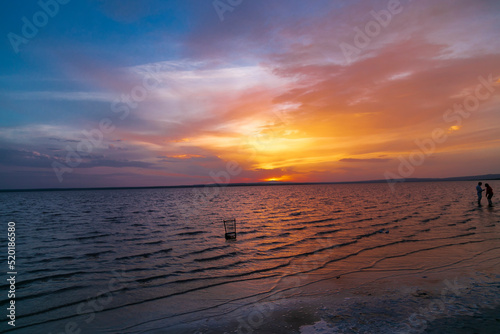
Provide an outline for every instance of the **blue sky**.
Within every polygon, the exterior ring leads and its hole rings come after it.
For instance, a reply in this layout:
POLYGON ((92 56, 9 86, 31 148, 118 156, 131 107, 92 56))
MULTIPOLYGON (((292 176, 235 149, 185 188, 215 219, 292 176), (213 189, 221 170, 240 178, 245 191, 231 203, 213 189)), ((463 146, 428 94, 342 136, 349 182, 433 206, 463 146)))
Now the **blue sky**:
POLYGON ((284 181, 337 181, 383 179, 387 174, 402 177, 437 177, 499 173, 500 40, 500 3, 496 1, 297 1, 214 1, 228 10, 220 16, 212 1, 109 0, 76 1, 41 0, 54 11, 53 17, 44 13, 38 1, 7 2, 0 16, 2 40, 0 51, 0 189, 71 187, 151 186, 211 183, 223 179, 229 182, 284 181), (429 154, 424 152, 422 163, 413 164, 410 176, 397 170, 421 149, 416 143, 432 139, 434 129, 443 129, 447 137, 429 154), (482 98, 467 117, 452 108, 472 99, 479 84, 482 98), (34 37, 23 37, 23 16, 31 23, 47 18, 34 37), (17 52, 8 38, 11 33, 26 39, 17 52), (347 55, 345 45, 356 51, 347 55), (227 169, 236 164, 238 173, 227 169), (103 131, 103 121, 112 131, 103 131), (94 133, 93 140, 84 134, 94 133))

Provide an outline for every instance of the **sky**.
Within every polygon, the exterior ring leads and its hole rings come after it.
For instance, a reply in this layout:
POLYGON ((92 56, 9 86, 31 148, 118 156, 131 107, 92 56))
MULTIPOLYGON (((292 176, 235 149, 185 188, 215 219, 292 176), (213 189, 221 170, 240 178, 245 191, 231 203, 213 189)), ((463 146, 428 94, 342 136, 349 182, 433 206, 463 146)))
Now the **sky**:
POLYGON ((155 186, 274 181, 309 182, 334 182, 427 177, 444 177, 500 173, 500 2, 496 0, 419 0, 351 1, 255 0, 86 0, 7 1, 0 15, 0 189, 155 186))

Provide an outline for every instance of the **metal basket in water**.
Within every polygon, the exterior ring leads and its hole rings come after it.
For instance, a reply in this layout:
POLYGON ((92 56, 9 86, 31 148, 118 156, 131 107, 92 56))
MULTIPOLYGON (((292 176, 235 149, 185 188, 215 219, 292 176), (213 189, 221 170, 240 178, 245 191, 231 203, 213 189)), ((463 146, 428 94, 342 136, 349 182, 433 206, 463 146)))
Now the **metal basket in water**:
POLYGON ((223 220, 224 225, 225 229, 225 238, 228 239, 236 239, 236 219, 231 219, 227 220, 223 220))

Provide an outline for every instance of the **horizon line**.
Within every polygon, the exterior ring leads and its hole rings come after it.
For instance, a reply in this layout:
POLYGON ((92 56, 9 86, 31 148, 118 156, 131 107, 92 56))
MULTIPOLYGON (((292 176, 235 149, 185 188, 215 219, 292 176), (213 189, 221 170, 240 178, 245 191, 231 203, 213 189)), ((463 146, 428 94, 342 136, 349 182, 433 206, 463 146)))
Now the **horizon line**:
POLYGON ((102 187, 79 187, 57 188, 37 188, 15 189, 0 189, 0 192, 8 192, 51 191, 64 191, 87 190, 116 190, 139 189, 151 189, 174 188, 189 188, 212 187, 225 187, 248 186, 268 186, 299 185, 332 184, 344 184, 367 183, 390 183, 413 182, 446 181, 474 181, 482 179, 483 180, 500 180, 500 174, 483 174, 485 175, 461 176, 456 177, 436 178, 429 177, 427 178, 403 178, 387 180, 379 179, 375 180, 353 181, 338 181, 316 182, 297 182, 269 181, 251 182, 229 183, 216 183, 204 184, 182 185, 145 186, 102 187))

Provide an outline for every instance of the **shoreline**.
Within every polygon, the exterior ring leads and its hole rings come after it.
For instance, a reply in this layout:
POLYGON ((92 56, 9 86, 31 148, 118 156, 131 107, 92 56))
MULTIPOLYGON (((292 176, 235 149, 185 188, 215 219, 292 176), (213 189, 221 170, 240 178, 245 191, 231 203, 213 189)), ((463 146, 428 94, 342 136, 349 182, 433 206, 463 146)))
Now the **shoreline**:
POLYGON ((183 185, 144 186, 103 187, 95 187, 83 188, 79 187, 61 188, 38 188, 16 189, 0 189, 0 193, 5 192, 32 192, 55 191, 78 191, 101 190, 122 190, 145 189, 167 189, 188 188, 221 187, 240 187, 263 186, 276 186, 299 185, 331 185, 354 184, 366 184, 387 183, 391 184, 404 183, 433 182, 461 182, 484 181, 495 181, 500 180, 500 174, 488 174, 482 175, 442 178, 408 178, 385 180, 387 179, 374 180, 352 181, 313 182, 290 182, 272 181, 245 183, 215 183, 205 184, 183 185))
MULTIPOLYGON (((500 272, 494 264, 498 259, 480 262, 479 268, 454 268, 450 270, 431 270, 421 274, 405 273, 401 275, 369 279, 350 288, 340 288, 342 281, 351 281, 357 279, 348 275, 340 278, 332 278, 315 283, 306 283, 303 287, 292 288, 290 295, 278 301, 263 299, 222 316, 216 316, 192 322, 189 326, 175 326, 167 328, 175 332, 194 334, 236 333, 303 334, 330 333, 402 334, 474 333, 466 330, 472 327, 480 333, 498 333, 500 329, 500 272)), ((162 333, 158 330, 144 331, 148 333, 162 333)))

